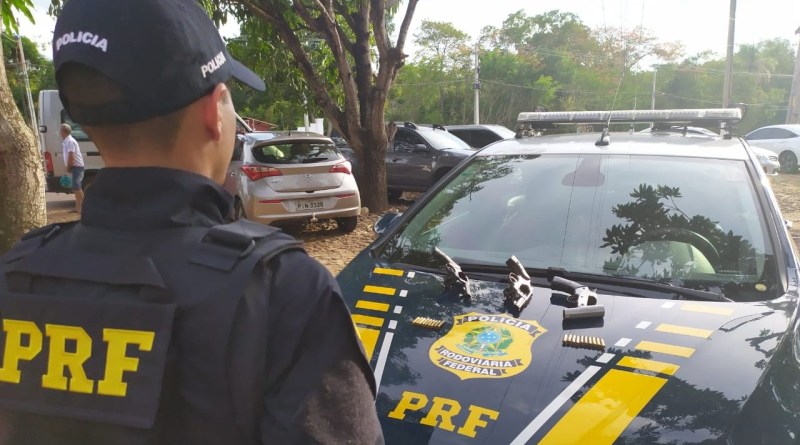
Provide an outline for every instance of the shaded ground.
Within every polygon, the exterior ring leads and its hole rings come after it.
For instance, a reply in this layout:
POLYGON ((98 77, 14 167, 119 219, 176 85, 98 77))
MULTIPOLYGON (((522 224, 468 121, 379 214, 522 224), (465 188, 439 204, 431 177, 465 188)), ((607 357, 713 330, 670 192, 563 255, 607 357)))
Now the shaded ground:
MULTIPOLYGON (((360 218, 359 225, 354 232, 344 235, 338 232, 335 222, 329 221, 312 224, 299 236, 305 243, 307 251, 324 265, 335 275, 358 253, 376 238, 371 228, 380 215, 374 213, 360 218)), ((800 245, 800 174, 789 175, 784 174, 770 178, 773 190, 781 206, 781 210, 785 219, 793 222, 792 234, 795 239, 796 244, 800 245)), ((70 221, 77 219, 77 214, 67 212, 72 206, 72 201, 64 202, 48 203, 48 219, 50 223, 70 221)), ((401 199, 390 203, 391 211, 404 211, 413 201, 415 194, 405 194, 401 199)))

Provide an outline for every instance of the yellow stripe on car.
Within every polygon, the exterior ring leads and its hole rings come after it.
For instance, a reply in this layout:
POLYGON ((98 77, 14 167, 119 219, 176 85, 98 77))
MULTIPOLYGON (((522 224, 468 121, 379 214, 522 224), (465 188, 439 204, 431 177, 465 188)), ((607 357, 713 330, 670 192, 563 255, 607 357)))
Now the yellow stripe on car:
POLYGON ((687 347, 648 341, 641 341, 634 347, 638 350, 668 354, 688 358, 695 352, 695 349, 687 347))
POLYGON ((712 330, 696 328, 689 327, 669 324, 661 324, 654 329, 659 332, 669 333, 681 335, 697 337, 702 338, 709 338, 713 332, 712 330))
POLYGON ((368 285, 364 286, 364 292, 393 296, 396 293, 396 289, 388 287, 368 285))
POLYGON ((402 276, 405 272, 402 270, 386 268, 382 268, 376 267, 373 271, 374 274, 388 275, 395 276, 402 276))
POLYGON ((676 372, 679 366, 674 364, 629 356, 625 356, 619 360, 618 365, 624 367, 648 371, 661 374, 672 375, 676 372))
POLYGON ((541 445, 565 445, 578 444, 609 445, 614 443, 631 422, 667 381, 663 378, 612 369, 599 380, 555 425, 538 444, 541 445))

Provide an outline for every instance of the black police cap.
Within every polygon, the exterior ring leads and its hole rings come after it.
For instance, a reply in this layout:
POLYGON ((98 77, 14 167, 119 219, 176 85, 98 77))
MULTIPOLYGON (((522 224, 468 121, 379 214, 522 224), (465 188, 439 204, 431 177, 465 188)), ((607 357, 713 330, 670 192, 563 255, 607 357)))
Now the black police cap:
POLYGON ((100 72, 111 80, 123 92, 124 100, 100 105, 84 105, 70 102, 60 93, 61 99, 70 117, 77 123, 95 125, 133 123, 179 110, 211 91, 216 85, 227 81, 232 77, 255 89, 263 91, 266 85, 257 75, 230 56, 218 31, 208 16, 194 0, 69 0, 56 21, 53 44, 53 58, 59 90, 64 90, 58 71, 68 63, 79 63, 100 72))

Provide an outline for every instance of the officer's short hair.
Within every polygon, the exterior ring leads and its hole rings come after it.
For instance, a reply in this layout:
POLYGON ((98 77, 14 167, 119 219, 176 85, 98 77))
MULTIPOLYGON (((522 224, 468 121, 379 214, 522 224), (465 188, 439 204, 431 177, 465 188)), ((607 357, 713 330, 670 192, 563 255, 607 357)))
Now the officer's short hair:
POLYGON ((60 131, 67 135, 70 135, 72 132, 72 127, 68 124, 65 123, 60 125, 60 131))
MULTIPOLYGON (((134 140, 145 140, 155 149, 169 150, 174 144, 184 117, 186 113, 186 108, 182 108, 177 111, 138 122, 122 124, 98 125, 83 125, 83 129, 96 142, 101 141, 110 147, 121 147, 134 140)), ((78 63, 66 63, 59 71, 59 75, 61 94, 71 103, 85 105, 100 105, 116 102, 125 99, 125 95, 113 81, 98 71, 78 63)), ((101 150, 106 149, 105 145, 97 147, 101 150)))

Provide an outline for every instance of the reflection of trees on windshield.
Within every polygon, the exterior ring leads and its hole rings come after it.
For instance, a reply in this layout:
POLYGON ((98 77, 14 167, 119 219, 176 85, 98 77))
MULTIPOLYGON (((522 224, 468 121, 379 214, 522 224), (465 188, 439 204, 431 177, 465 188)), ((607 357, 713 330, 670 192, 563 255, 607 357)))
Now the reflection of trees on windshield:
POLYGON ((654 186, 642 184, 630 194, 632 201, 614 206, 612 211, 619 218, 629 222, 625 224, 615 224, 607 230, 601 247, 609 247, 615 256, 605 262, 604 269, 618 273, 656 279, 684 278, 690 273, 730 274, 757 275, 756 252, 750 242, 729 230, 725 232, 718 223, 702 215, 687 215, 679 206, 678 202, 682 196, 679 188, 662 185, 654 186), (701 253, 705 261, 686 255, 686 261, 682 261, 676 253, 676 243, 688 244, 701 253), (634 250, 641 253, 634 259, 632 254, 634 250), (646 267, 653 267, 654 272, 648 273, 646 267), (709 264, 704 271, 701 263, 709 264))
MULTIPOLYGON (((468 237, 482 236, 479 230, 470 230, 479 223, 485 223, 494 218, 501 222, 504 215, 486 210, 498 203, 498 196, 474 196, 489 186, 491 181, 507 177, 515 173, 514 164, 530 157, 519 156, 493 156, 475 159, 470 166, 437 193, 409 223, 405 228, 388 241, 383 251, 384 255, 393 261, 429 266, 435 266, 438 260, 432 259, 430 253, 433 247, 440 246, 449 228, 458 227, 458 235, 452 234, 445 238, 462 240, 468 237), (454 214, 454 208, 467 199, 471 204, 460 206, 464 209, 458 214, 454 214)), ((500 191, 514 192, 512 190, 501 190, 509 187, 494 187, 500 191)))

